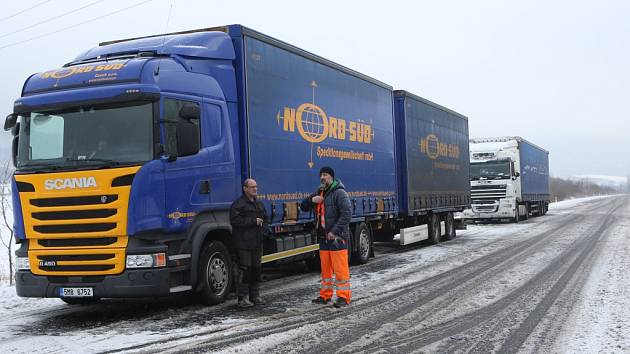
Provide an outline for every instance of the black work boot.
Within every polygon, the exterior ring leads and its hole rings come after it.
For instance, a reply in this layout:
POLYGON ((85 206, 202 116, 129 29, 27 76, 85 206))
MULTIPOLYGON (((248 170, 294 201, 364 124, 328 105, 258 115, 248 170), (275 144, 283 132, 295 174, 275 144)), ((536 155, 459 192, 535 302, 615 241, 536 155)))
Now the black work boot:
POLYGON ((251 302, 245 297, 239 297, 238 300, 237 306, 240 308, 246 308, 254 306, 255 305, 251 302))
POLYGON ((254 304, 252 305, 264 305, 265 303, 263 299, 259 295, 253 296, 250 295, 250 302, 254 304))
POLYGON ((334 303, 334 307, 339 308, 346 307, 350 304, 344 298, 338 297, 334 303))
POLYGON ((327 304, 332 300, 330 299, 325 299, 320 296, 313 300, 312 299, 312 303, 319 304, 327 304))

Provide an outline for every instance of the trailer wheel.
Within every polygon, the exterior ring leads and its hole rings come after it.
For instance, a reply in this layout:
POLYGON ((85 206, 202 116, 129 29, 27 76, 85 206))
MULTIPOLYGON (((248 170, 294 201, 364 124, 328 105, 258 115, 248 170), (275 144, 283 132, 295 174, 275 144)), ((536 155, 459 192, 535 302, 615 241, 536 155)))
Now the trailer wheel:
POLYGON ((448 212, 446 215, 445 224, 445 234, 444 232, 443 240, 448 240, 452 239, 456 237, 456 230, 454 217, 452 212, 448 212))
POLYGON ((434 245, 435 244, 439 243, 441 235, 440 224, 440 220, 438 215, 436 214, 432 214, 430 215, 429 224, 429 235, 428 239, 430 243, 434 245))
POLYGON ((231 288, 232 281, 231 262, 230 256, 228 251, 222 242, 216 241, 212 241, 204 249, 201 257, 200 270, 200 290, 198 294, 200 302, 206 305, 213 305, 223 302, 227 297, 231 288))
POLYGON ((353 239, 357 241, 356 251, 353 251, 349 248, 351 252, 351 262, 354 264, 364 264, 368 262, 371 253, 372 243, 372 237, 369 229, 365 223, 360 223, 355 229, 355 233, 353 239))
POLYGON ((526 204, 524 204, 525 209, 525 213, 522 220, 528 220, 529 218, 529 206, 526 202, 526 204))

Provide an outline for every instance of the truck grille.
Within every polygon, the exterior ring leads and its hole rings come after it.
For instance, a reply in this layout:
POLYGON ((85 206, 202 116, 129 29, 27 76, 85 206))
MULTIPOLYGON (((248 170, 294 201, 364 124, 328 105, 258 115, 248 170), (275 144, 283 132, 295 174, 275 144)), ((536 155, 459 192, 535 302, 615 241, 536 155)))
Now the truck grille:
POLYGON ((54 239, 39 239, 38 244, 43 247, 52 248, 72 247, 76 247, 107 246, 111 245, 117 242, 117 237, 106 237, 104 238, 76 238, 54 239))
POLYGON ((31 270, 34 274, 41 275, 77 275, 75 274, 90 275, 117 274, 122 272, 125 262, 125 249, 92 249, 88 250, 84 249, 69 249, 67 250, 33 250, 29 251, 31 270))
POLYGON ((15 174, 16 183, 20 183, 19 195, 28 247, 28 253, 31 270, 34 274, 48 276, 54 279, 60 279, 66 277, 93 277, 120 274, 125 270, 126 250, 129 239, 127 235, 127 219, 132 180, 141 166, 126 167, 85 171, 75 171, 59 173, 23 174, 15 174), (51 189, 47 187, 47 180, 71 178, 83 178, 88 176, 97 181, 93 187, 51 189))
POLYGON ((91 196, 69 197, 50 198, 32 199, 30 202, 31 205, 39 207, 49 207, 70 206, 93 205, 101 205, 111 203, 119 199, 117 195, 99 195, 97 196, 91 196))
POLYGON ((27 224, 35 236, 30 244, 29 257, 33 273, 40 275, 61 275, 65 276, 118 274, 124 270, 125 260, 125 249, 128 239, 125 235, 127 195, 104 194, 87 196, 31 199, 29 203, 31 207, 30 220, 27 224))
MULTIPOLYGON (((126 207, 128 196, 115 194, 100 194, 96 195, 49 198, 34 198, 29 200, 30 218, 27 218, 25 226, 32 231, 33 237, 39 240, 48 239, 105 237, 123 235, 126 231, 126 207)), ((40 246, 51 247, 43 244, 38 242, 40 246)))
POLYGON ((81 233, 102 231, 106 231, 114 229, 116 227, 116 223, 94 223, 92 224, 86 224, 64 225, 50 225, 34 226, 33 229, 38 232, 44 234, 76 233, 81 233))
POLYGON ((83 219, 102 218, 106 218, 115 215, 118 211, 115 209, 102 209, 100 210, 84 210, 70 211, 48 212, 36 212, 32 213, 32 218, 39 220, 66 220, 83 219))
POLYGON ((503 184, 504 185, 479 185, 471 187, 471 198, 473 201, 478 200, 496 200, 500 199, 505 198, 506 194, 507 185, 503 184))
POLYGON ((488 212, 492 213, 497 212, 498 208, 498 204, 481 205, 477 205, 473 204, 472 207, 473 212, 484 212, 488 213, 488 212))

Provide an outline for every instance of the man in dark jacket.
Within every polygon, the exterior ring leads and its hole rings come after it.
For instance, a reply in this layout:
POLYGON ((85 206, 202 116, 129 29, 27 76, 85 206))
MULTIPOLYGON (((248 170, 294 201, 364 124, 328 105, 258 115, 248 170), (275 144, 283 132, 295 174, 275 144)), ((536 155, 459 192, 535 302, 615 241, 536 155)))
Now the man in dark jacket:
POLYGON ((266 212, 263 204, 256 199, 257 193, 257 182, 253 179, 246 179, 243 183, 243 195, 233 202, 230 209, 230 220, 233 230, 233 235, 236 249, 239 261, 239 281, 237 286, 238 302, 238 307, 250 307, 254 305, 259 305, 263 303, 259 291, 259 280, 261 272, 261 264, 263 231, 266 224, 266 212))
POLYGON ((321 184, 317 191, 302 201, 301 209, 305 211, 315 210, 316 222, 316 231, 319 241, 320 249, 319 253, 321 265, 321 287, 319 296, 312 302, 322 304, 330 302, 333 296, 333 287, 336 287, 337 298, 334 304, 335 307, 343 307, 348 305, 351 299, 350 280, 348 261, 348 240, 350 236, 349 225, 352 214, 350 200, 343 184, 339 179, 335 179, 334 170, 330 167, 323 167, 320 171, 320 178, 321 184), (333 285, 333 272, 335 276, 335 280, 333 285))

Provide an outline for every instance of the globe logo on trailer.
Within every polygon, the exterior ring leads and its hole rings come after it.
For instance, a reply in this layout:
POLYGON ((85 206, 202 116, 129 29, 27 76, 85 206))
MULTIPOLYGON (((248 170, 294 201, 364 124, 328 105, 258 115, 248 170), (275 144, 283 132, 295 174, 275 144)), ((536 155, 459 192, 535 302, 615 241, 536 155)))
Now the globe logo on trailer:
POLYGON ((429 158, 432 159, 437 159, 439 156, 438 148, 439 142, 437 136, 433 134, 429 134, 426 138, 426 139, 428 143, 428 148, 426 152, 429 158))
POLYGON ((319 107, 310 103, 304 103, 298 107, 296 114, 296 121, 298 130, 303 139, 311 143, 319 143, 326 139, 328 135, 328 121, 325 112, 319 107))

